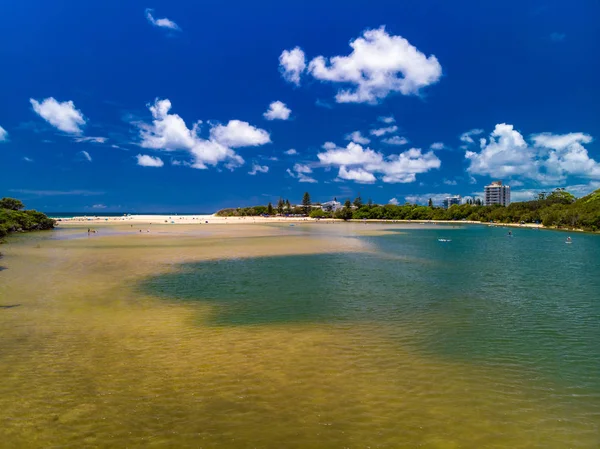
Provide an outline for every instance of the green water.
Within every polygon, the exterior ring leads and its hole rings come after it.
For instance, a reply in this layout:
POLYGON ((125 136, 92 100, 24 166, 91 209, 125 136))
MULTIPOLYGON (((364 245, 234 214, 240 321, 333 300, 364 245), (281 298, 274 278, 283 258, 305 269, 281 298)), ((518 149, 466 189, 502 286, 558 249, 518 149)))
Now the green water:
POLYGON ((476 363, 521 365, 561 382, 574 394, 579 390, 600 396, 600 237, 593 235, 577 235, 573 244, 565 244, 566 236, 560 233, 523 229, 516 230, 510 238, 506 229, 477 227, 463 229, 421 230, 378 237, 363 237, 376 248, 370 253, 346 253, 231 259, 183 265, 180 271, 146 280, 140 286, 144 291, 173 300, 206 302, 218 306, 208 322, 214 325, 237 326, 311 322, 320 324, 365 321, 417 328, 413 343, 449 358, 459 358, 476 363), (451 242, 439 242, 437 238, 449 238, 451 242))
POLYGON ((152 235, 140 235, 124 227, 110 227, 91 238, 80 229, 19 237, 3 249, 0 274, 0 306, 16 306, 0 309, 0 447, 31 447, 380 448, 600 448, 600 235, 572 234, 573 244, 564 244, 568 234, 516 228, 510 238, 502 227, 333 225, 230 227, 156 229, 152 235))

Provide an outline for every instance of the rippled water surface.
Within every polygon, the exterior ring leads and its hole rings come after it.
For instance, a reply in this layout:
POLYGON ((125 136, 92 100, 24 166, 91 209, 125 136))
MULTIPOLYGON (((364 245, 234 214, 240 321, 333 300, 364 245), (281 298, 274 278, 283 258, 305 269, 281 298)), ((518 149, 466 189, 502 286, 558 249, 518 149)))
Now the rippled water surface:
POLYGON ((600 236, 577 234, 568 246, 563 233, 517 228, 509 238, 506 229, 483 227, 320 225, 268 226, 154 228, 147 236, 120 226, 103 229, 91 238, 77 228, 21 237, 2 248, 0 287, 0 447, 64 447, 399 448, 596 448, 600 446, 600 236))

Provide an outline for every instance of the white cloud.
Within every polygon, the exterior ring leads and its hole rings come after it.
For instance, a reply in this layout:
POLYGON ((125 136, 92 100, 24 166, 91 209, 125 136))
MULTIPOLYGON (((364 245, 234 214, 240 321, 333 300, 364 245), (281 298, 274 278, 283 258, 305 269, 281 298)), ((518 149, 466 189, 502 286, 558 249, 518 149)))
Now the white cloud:
POLYGON ((447 193, 429 193, 427 194, 417 194, 409 195, 405 196, 405 200, 410 203, 416 204, 427 205, 430 199, 432 200, 433 204, 437 205, 441 205, 444 199, 448 197, 454 195, 447 193))
POLYGON ((181 30, 179 26, 174 22, 166 18, 154 19, 153 14, 154 10, 149 8, 145 10, 145 14, 148 21, 150 23, 154 26, 179 31, 181 30))
POLYGON ((322 148, 328 150, 337 148, 337 145, 333 142, 328 142, 330 141, 326 142, 322 145, 322 148))
POLYGON ((289 82, 299 85, 301 76, 306 67, 305 54, 298 46, 291 50, 284 50, 279 58, 279 67, 283 77, 289 82))
POLYGON ((312 169, 307 165, 296 163, 294 166, 294 171, 298 173, 308 174, 312 173, 312 169))
POLYGON ((269 167, 267 166, 262 166, 257 164, 253 164, 252 169, 249 173, 251 175, 255 175, 258 173, 266 173, 269 171, 269 167))
POLYGON ((380 121, 387 124, 390 124, 395 122, 395 118, 392 116, 381 116, 377 118, 380 121))
POLYGON ((362 136, 363 135, 359 131, 355 131, 345 136, 345 139, 360 144, 365 145, 370 143, 370 139, 366 137, 362 136))
POLYGON ((81 155, 83 159, 91 163, 92 159, 90 155, 87 151, 81 151, 79 154, 81 155))
POLYGON ((286 172, 292 177, 296 179, 300 182, 307 183, 316 183, 319 181, 307 175, 312 173, 311 167, 307 165, 296 163, 293 168, 293 171, 287 168, 286 172))
POLYGON ((397 205, 399 204, 399 200, 398 202, 397 198, 391 198, 388 202, 388 204, 397 205))
POLYGON ((226 126, 222 125, 218 125, 212 128, 210 132, 211 139, 221 144, 231 148, 251 146, 259 146, 271 142, 269 132, 255 127, 246 122, 237 120, 230 120, 226 126))
POLYGON ((274 101, 269 105, 269 109, 262 115, 268 120, 288 120, 291 113, 291 111, 283 102, 279 101, 274 101))
MULTIPOLYGON (((523 137, 512 125, 504 124, 498 124, 490 136, 488 143, 482 138, 481 145, 482 152, 466 151, 465 157, 471 162, 467 170, 470 174, 486 175, 503 178, 515 176, 524 175, 537 172, 535 157, 535 153, 529 148, 523 137)), ((472 140, 469 134, 466 138, 472 140)), ((465 141, 461 136, 461 140, 465 141)))
POLYGON ((140 130, 140 147, 168 151, 175 151, 182 150, 187 151, 192 155, 193 160, 190 166, 199 169, 206 169, 208 165, 214 166, 221 162, 225 164, 226 168, 232 169, 243 164, 245 160, 232 149, 237 147, 250 146, 255 146, 270 142, 270 136, 266 131, 254 127, 245 122, 237 120, 232 120, 226 125, 213 125, 210 131, 210 139, 206 140, 199 137, 200 125, 203 122, 197 121, 190 130, 183 119, 178 114, 170 114, 171 102, 167 99, 161 100, 157 99, 149 108, 154 119, 151 124, 143 123, 136 123, 140 130))
POLYGON ((155 157, 147 155, 138 154, 136 157, 137 159, 137 165, 143 166, 146 167, 163 167, 164 163, 159 157, 155 157))
POLYGON ((443 183, 447 185, 453 186, 457 185, 457 181, 455 180, 451 180, 445 179, 444 178, 443 183))
MULTIPOLYGON (((86 143, 88 142, 93 143, 97 143, 101 144, 105 143, 108 139, 104 137, 93 137, 89 136, 91 137, 78 137, 74 138, 74 141, 80 143, 86 143)), ((113 145, 113 147, 117 147, 115 146, 113 145)))
POLYGON ((380 137, 384 135, 389 133, 393 133, 397 131, 398 127, 394 125, 395 126, 385 127, 386 128, 372 129, 369 133, 375 136, 380 137))
POLYGON ((28 157, 23 157, 23 160, 27 162, 33 162, 33 159, 32 159, 28 157))
POLYGON ((4 128, 0 126, 0 142, 4 142, 8 141, 8 133, 4 128))
POLYGON ((460 136, 460 140, 466 143, 474 143, 474 139, 471 137, 482 134, 485 131, 482 129, 473 129, 464 133, 460 136))
POLYGON ((92 208, 97 209, 103 209, 107 208, 107 206, 103 204, 96 204, 92 205, 92 208))
POLYGON ((72 134, 80 134, 82 131, 81 127, 85 125, 86 121, 81 111, 77 110, 73 102, 71 101, 59 102, 52 97, 44 99, 41 103, 33 99, 29 99, 34 111, 51 125, 64 132, 72 134))
POLYGON ((441 142, 436 142, 430 145, 430 149, 435 150, 441 150, 445 148, 444 144, 441 142))
POLYGON ((353 52, 347 56, 335 56, 328 59, 322 56, 315 57, 310 63, 308 69, 312 76, 319 80, 353 85, 348 89, 340 89, 336 96, 337 103, 376 103, 391 93, 398 92, 404 95, 417 94, 421 88, 437 82, 441 78, 442 68, 434 55, 427 57, 402 37, 389 35, 383 27, 372 30, 366 30, 362 36, 350 42, 353 52))
POLYGON ((467 170, 471 174, 485 175, 501 178, 517 178, 533 180, 543 185, 557 185, 563 183, 570 176, 591 179, 600 179, 600 163, 591 158, 587 150, 583 145, 592 142, 592 137, 583 133, 573 133, 558 135, 547 133, 536 134, 531 137, 533 145, 528 144, 520 133, 514 129, 513 125, 498 124, 488 140, 480 139, 481 152, 467 151, 464 156, 471 162, 467 170))
POLYGON ((382 140, 382 142, 391 145, 404 145, 408 143, 410 141, 404 137, 397 136, 393 136, 389 138, 387 138, 382 140))
MULTIPOLYGON (((388 183, 407 183, 415 181, 417 174, 441 167, 441 162, 433 152, 422 153, 420 149, 413 148, 402 153, 385 156, 381 153, 368 148, 364 148, 358 144, 351 142, 344 148, 327 148, 326 151, 317 155, 320 162, 323 166, 332 166, 345 167, 346 173, 349 166, 356 170, 361 169, 373 175, 378 173, 383 175, 382 181, 388 183)), ((363 181, 367 179, 362 172, 360 176, 363 181)), ((353 173, 354 178, 359 178, 359 173, 353 173)))
POLYGON ((326 152, 317 154, 317 157, 323 165, 345 166, 358 165, 369 165, 371 166, 383 164, 383 155, 369 148, 364 148, 360 145, 352 142, 347 145, 347 148, 328 147, 326 152))
POLYGON ((593 140, 591 136, 583 133, 570 133, 562 135, 555 135, 551 133, 541 133, 539 134, 535 134, 531 136, 531 140, 538 146, 549 148, 561 151, 576 143, 584 144, 591 143, 593 140))
POLYGON ((296 155, 298 154, 297 150, 293 149, 290 149, 284 152, 287 155, 296 155))
POLYGON ((358 183, 373 183, 376 181, 376 177, 372 173, 368 172, 362 168, 352 169, 348 169, 344 166, 341 166, 339 170, 338 177, 339 179, 350 180, 354 181, 358 183))
POLYGON ((192 129, 188 129, 183 119, 179 115, 168 113, 171 108, 171 102, 167 99, 161 100, 157 99, 153 105, 148 105, 154 119, 151 126, 145 123, 139 124, 141 141, 140 145, 145 148, 160 149, 168 151, 172 151, 192 148, 196 142, 198 129, 201 122, 198 122, 193 125, 192 129))

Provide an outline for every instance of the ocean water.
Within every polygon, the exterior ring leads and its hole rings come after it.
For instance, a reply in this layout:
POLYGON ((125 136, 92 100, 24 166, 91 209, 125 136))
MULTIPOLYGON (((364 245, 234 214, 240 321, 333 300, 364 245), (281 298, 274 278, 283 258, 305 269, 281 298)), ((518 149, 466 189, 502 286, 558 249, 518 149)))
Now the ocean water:
POLYGON ((0 447, 100 447, 365 448, 596 448, 600 446, 600 236, 576 233, 568 245, 565 233, 515 228, 510 238, 507 229, 476 226, 343 225, 217 227, 208 235, 183 234, 125 235, 127 228, 93 239, 76 229, 61 231, 81 238, 57 239, 41 233, 19 238, 7 247, 0 274, 0 307, 0 325, 3 342, 0 352, 0 447))

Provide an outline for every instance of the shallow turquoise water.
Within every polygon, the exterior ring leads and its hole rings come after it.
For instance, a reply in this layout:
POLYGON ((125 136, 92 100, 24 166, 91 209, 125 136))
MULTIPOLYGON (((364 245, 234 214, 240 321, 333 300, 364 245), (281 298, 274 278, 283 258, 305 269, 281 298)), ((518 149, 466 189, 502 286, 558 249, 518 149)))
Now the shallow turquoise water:
POLYGON ((224 326, 239 326, 296 323, 331 323, 376 322, 383 328, 401 328, 410 330, 412 338, 402 337, 402 344, 414 345, 425 353, 471 363, 523 370, 561 386, 556 393, 600 401, 600 236, 584 234, 573 235, 573 244, 565 244, 567 234, 518 228, 509 237, 505 228, 471 227, 441 227, 431 230, 420 230, 374 237, 359 237, 370 243, 374 250, 368 253, 347 253, 226 260, 185 265, 180 271, 147 280, 141 287, 145 291, 171 300, 207 302, 217 306, 209 324, 224 326), (452 239, 441 243, 438 238, 452 239))

